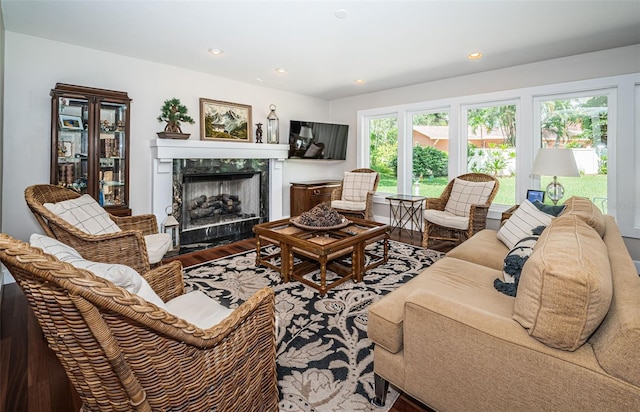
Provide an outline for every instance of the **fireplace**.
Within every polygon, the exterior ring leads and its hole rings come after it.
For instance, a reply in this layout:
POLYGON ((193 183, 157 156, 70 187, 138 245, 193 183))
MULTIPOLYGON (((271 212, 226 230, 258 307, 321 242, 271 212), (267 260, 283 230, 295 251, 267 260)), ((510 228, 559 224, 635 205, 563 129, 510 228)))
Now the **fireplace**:
POLYGON ((180 224, 180 237, 182 245, 219 244, 246 238, 253 236, 252 229, 253 225, 268 221, 269 211, 269 174, 268 161, 259 159, 174 159, 173 164, 174 171, 173 176, 174 183, 173 206, 174 215, 180 224))
MULTIPOLYGON (((215 243, 227 242, 232 234, 241 233, 243 237, 252 236, 251 229, 256 222, 247 219, 243 222, 236 222, 237 228, 211 223, 207 224, 196 230, 192 227, 185 228, 181 213, 183 200, 183 175, 211 175, 218 174, 237 175, 250 174, 259 172, 260 186, 260 209, 259 214, 261 221, 270 221, 283 218, 283 166, 288 154, 289 144, 266 144, 213 141, 168 139, 151 139, 150 144, 153 159, 152 178, 152 210, 160 224, 166 217, 166 211, 169 206, 173 206, 174 215, 181 225, 182 234, 181 243, 203 242, 208 243, 205 247, 215 243)), ((247 203, 252 200, 242 200, 241 207, 242 213, 247 212, 247 203)))

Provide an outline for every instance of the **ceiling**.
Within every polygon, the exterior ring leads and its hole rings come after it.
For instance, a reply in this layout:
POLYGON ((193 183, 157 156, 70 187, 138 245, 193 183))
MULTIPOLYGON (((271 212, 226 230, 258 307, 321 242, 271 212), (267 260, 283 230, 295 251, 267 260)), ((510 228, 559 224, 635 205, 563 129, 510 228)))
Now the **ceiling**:
POLYGON ((640 43, 640 1, 522 1, 406 1, 398 0, 376 1, 213 1, 175 0, 171 1, 51 0, 0 0, 6 30, 185 68, 240 81, 303 94, 329 100, 381 90, 544 60, 640 43), (472 61, 466 57, 472 51, 482 51, 483 59, 472 61), (207 51, 212 48, 224 49, 224 53, 215 57, 207 51), (275 68, 286 68, 286 73, 276 73, 275 68), (356 79, 363 79, 365 84, 355 84, 356 79))

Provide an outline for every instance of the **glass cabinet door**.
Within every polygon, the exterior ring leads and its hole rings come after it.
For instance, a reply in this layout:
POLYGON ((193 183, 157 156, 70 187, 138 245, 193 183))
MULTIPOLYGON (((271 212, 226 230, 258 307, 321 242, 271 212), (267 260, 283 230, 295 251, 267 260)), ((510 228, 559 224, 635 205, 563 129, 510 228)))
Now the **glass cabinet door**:
POLYGON ((58 97, 57 129, 58 128, 56 147, 57 155, 56 184, 70 188, 81 193, 87 193, 88 159, 88 121, 89 103, 87 99, 70 98, 58 97))
POLYGON ((122 92, 67 84, 57 83, 50 93, 52 99, 51 128, 52 132, 51 149, 51 184, 63 186, 83 194, 88 194, 101 204, 109 213, 119 216, 129 216, 132 210, 128 207, 129 197, 129 155, 130 99, 126 92, 122 92))
POLYGON ((99 201, 106 206, 126 206, 126 181, 126 139, 128 138, 125 127, 127 119, 127 105, 118 103, 103 102, 100 103, 99 136, 98 152, 99 156, 99 201))

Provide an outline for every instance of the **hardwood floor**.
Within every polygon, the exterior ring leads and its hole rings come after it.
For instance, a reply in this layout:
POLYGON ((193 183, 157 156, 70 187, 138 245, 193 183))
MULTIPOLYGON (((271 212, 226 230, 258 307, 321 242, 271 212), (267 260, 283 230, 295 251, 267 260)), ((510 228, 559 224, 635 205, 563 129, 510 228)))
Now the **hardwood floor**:
MULTIPOLYGON (((3 287, 0 315, 0 412, 76 412, 81 408, 81 402, 66 376, 62 367, 53 352, 49 349, 36 319, 19 287, 14 283, 3 287)), ((205 262, 210 260, 253 249, 256 245, 252 238, 227 245, 174 257, 166 260, 179 259, 185 267, 205 262)), ((432 410, 403 393, 390 410, 394 412, 423 412, 432 410)), ((407 243, 419 245, 420 241, 417 233, 412 240, 404 230, 401 237, 396 230, 391 235, 392 239, 407 243)), ((431 247, 443 251, 451 249, 448 244, 436 244, 431 247)))

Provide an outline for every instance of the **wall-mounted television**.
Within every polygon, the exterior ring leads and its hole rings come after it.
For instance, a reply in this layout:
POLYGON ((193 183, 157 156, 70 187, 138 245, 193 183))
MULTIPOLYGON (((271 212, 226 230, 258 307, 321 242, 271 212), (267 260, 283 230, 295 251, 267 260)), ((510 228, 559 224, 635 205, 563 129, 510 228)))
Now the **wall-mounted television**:
POLYGON ((347 125, 306 121, 291 120, 289 134, 289 158, 294 159, 312 159, 335 160, 345 160, 347 148, 349 126, 347 125))

